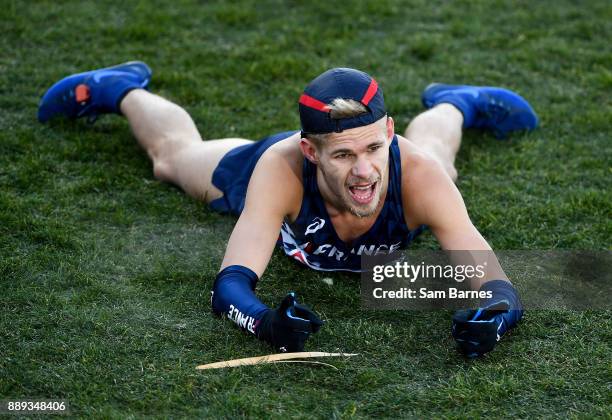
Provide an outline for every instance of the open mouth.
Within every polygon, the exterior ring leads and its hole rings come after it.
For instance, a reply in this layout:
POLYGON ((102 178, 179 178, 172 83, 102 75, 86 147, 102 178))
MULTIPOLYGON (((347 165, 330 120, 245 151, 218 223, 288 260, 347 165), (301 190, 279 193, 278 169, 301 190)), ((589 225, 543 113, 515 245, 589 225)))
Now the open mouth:
POLYGON ((374 199, 377 182, 372 183, 349 186, 348 188, 351 196, 354 201, 360 204, 368 204, 374 199))

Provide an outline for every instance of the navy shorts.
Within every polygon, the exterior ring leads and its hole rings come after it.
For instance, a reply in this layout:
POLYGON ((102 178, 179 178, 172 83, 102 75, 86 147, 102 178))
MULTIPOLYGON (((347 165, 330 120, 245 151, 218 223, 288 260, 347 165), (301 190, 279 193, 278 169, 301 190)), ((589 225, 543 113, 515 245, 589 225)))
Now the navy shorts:
POLYGON ((212 209, 221 213, 227 213, 238 215, 242 212, 245 202, 247 188, 252 173, 259 159, 268 148, 274 144, 289 137, 298 131, 288 131, 272 135, 254 143, 240 146, 230 151, 223 157, 214 171, 212 177, 212 184, 224 193, 223 197, 214 200, 208 204, 212 209))

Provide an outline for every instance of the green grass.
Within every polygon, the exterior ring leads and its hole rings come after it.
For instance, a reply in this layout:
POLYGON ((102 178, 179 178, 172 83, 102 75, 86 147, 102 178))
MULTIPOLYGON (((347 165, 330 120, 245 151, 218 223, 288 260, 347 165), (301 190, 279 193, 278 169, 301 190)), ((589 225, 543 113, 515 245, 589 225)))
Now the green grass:
MULTIPOLYGON (((612 232, 610 146, 612 71, 612 7, 607 1, 456 1, 346 1, 340 6, 327 1, 157 2, 23 2, 6 0, 0 8, 0 380, 0 398, 65 398, 77 416, 371 417, 513 417, 611 417, 611 311, 530 311, 523 324, 483 360, 467 361, 458 355, 449 332, 450 312, 372 312, 360 310, 358 279, 333 274, 334 287, 325 285, 320 274, 299 268, 277 252, 259 286, 260 297, 270 305, 277 303, 287 290, 295 290, 327 320, 327 325, 307 343, 310 350, 359 352, 358 358, 331 361, 338 369, 289 364, 200 372, 193 369, 199 363, 270 353, 270 349, 210 314, 209 292, 235 219, 214 214, 173 187, 156 182, 144 153, 135 144, 123 119, 107 116, 91 127, 82 121, 39 125, 35 118, 39 97, 50 84, 65 74, 134 59, 144 59, 155 71, 151 89, 185 106, 206 138, 233 136, 260 138, 274 132, 298 127, 296 100, 307 81, 331 66, 354 66, 373 74, 385 90, 387 105, 400 130, 421 110, 419 92, 432 81, 510 86, 528 98, 542 118, 539 131, 500 143, 488 135, 469 132, 458 158, 459 184, 475 224, 496 249, 609 249, 612 232)), ((436 246, 430 233, 418 241, 416 247, 436 246)))

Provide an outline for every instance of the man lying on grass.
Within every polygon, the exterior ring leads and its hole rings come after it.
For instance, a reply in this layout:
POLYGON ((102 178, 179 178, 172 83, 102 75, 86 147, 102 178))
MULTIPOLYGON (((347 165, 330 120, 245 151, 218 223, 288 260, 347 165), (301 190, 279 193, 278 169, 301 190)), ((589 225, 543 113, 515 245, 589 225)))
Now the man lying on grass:
MULTIPOLYGON (((299 99, 301 131, 279 133, 257 142, 239 138, 203 141, 192 119, 183 108, 147 91, 152 72, 143 62, 133 62, 69 76, 56 83, 43 96, 37 116, 42 123, 57 115, 73 118, 109 113, 125 115, 137 140, 151 158, 155 177, 178 186, 191 196, 206 202, 215 210, 239 215, 213 288, 212 311, 225 315, 250 333, 281 351, 301 351, 309 335, 318 331, 323 323, 311 309, 297 303, 293 292, 285 296, 277 309, 270 309, 253 293, 277 242, 288 256, 313 269, 359 271, 364 250, 391 253, 406 247, 427 225, 445 250, 491 250, 490 246, 473 225, 454 181, 458 175, 454 165, 464 127, 486 129, 503 138, 512 130, 531 130, 537 126, 537 117, 527 102, 517 94, 501 88, 432 84, 423 91, 422 101, 427 110, 413 119, 402 136, 395 134, 394 120, 386 113, 382 90, 373 78, 359 70, 335 67, 318 76, 308 85, 299 99)), ((472 285, 473 289, 492 292, 492 298, 481 300, 479 311, 458 311, 453 318, 453 335, 464 354, 473 357, 492 350, 499 338, 522 318, 522 307, 516 291, 505 276, 494 277, 490 274, 472 285)))

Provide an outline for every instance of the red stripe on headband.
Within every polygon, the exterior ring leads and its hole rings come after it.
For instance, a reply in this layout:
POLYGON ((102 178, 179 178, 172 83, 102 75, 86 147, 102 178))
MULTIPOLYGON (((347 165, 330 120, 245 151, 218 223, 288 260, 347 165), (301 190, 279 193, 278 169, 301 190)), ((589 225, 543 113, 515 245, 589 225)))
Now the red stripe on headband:
POLYGON ((299 100, 299 103, 322 112, 330 112, 330 110, 326 104, 306 94, 302 94, 299 100))
POLYGON ((377 82, 373 79, 372 79, 370 84, 361 101, 364 105, 368 105, 370 101, 376 93, 378 88, 378 86, 377 82))

